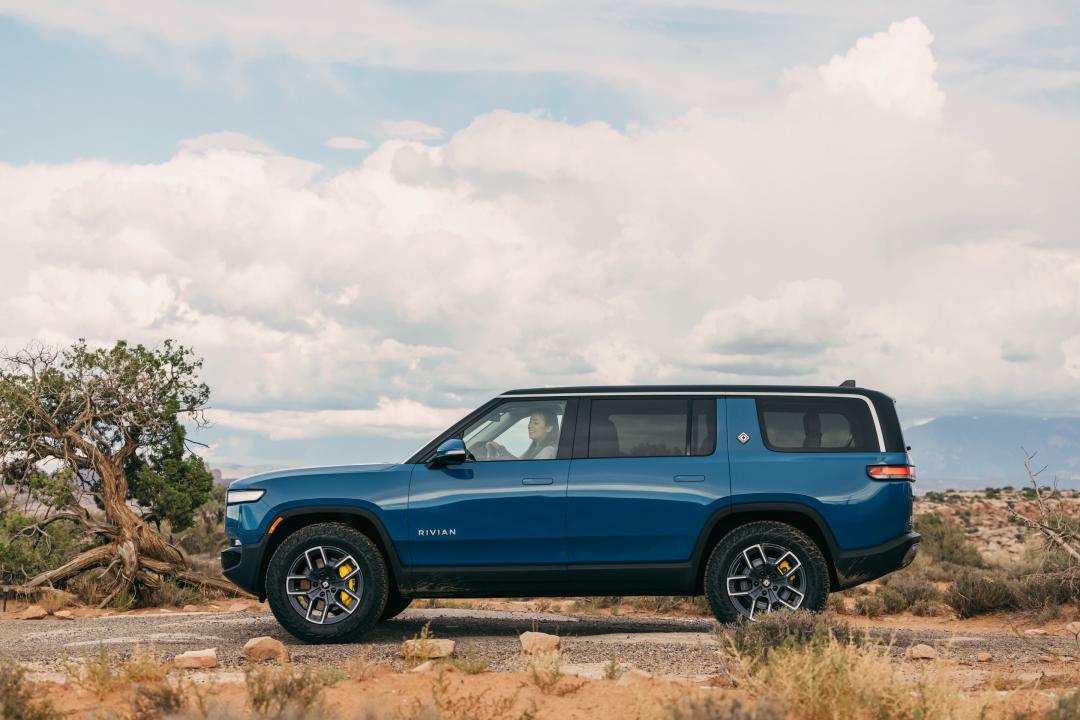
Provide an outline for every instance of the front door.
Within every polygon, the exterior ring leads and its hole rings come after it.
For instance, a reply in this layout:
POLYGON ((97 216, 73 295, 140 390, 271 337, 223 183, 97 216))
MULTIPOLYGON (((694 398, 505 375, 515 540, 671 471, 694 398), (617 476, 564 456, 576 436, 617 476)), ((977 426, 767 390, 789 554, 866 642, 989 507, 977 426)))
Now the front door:
POLYGON ((567 400, 554 398, 506 400, 462 432, 468 453, 466 462, 438 469, 416 464, 411 481, 408 514, 412 565, 428 570, 533 565, 565 566, 566 560, 565 527, 566 488, 569 465, 568 441, 563 452, 559 451, 567 400))

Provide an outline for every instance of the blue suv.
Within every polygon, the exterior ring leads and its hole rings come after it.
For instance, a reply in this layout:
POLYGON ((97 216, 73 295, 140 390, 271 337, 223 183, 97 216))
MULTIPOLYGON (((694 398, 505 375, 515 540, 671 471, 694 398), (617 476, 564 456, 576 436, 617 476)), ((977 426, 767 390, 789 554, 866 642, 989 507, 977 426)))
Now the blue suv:
POLYGON ((278 621, 294 636, 311 643, 357 639, 379 620, 397 615, 415 598, 598 595, 705 595, 715 616, 724 623, 784 608, 821 609, 830 591, 848 588, 905 566, 913 560, 921 537, 912 531, 912 468, 892 398, 849 382, 840 387, 710 386, 576 387, 509 391, 477 409, 401 463, 317 468, 266 473, 234 482, 229 489, 225 526, 231 545, 221 555, 224 574, 240 587, 267 600, 278 621))

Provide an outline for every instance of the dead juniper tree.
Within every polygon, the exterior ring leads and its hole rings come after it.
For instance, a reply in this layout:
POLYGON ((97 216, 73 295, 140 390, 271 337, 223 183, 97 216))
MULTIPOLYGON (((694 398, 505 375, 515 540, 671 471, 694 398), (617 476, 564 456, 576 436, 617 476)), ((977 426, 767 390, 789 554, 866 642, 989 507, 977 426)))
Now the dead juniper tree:
POLYGON ((97 539, 93 546, 59 566, 27 580, 28 589, 61 583, 89 569, 104 568, 110 583, 103 606, 124 589, 136 594, 160 587, 164 579, 236 593, 236 588, 223 580, 208 578, 188 569, 182 552, 161 535, 155 524, 165 519, 177 530, 190 523, 192 510, 208 498, 213 481, 199 458, 185 451, 184 430, 177 417, 186 416, 197 424, 204 424, 202 413, 210 392, 197 376, 202 362, 188 349, 167 340, 159 347, 131 346, 122 341, 110 348, 92 350, 81 340, 63 351, 35 344, 14 354, 0 354, 0 463, 4 464, 6 481, 17 486, 41 475, 41 469, 63 467, 71 472, 55 476, 71 478, 73 498, 89 492, 104 515, 90 513, 76 501, 47 513, 29 530, 39 531, 58 519, 76 523, 97 539))
POLYGON ((1024 451, 1025 457, 1024 464, 1028 479, 1033 491, 1036 515, 1021 512, 1017 509, 1015 500, 1010 500, 1007 505, 1009 515, 1019 523, 1039 532, 1043 537, 1048 549, 1044 563, 1044 575, 1059 577, 1067 583, 1075 597, 1080 586, 1080 522, 1068 512, 1064 511, 1062 503, 1067 502, 1057 490, 1056 481, 1052 487, 1040 486, 1039 477, 1046 469, 1045 465, 1037 470, 1032 467, 1037 454, 1024 451))

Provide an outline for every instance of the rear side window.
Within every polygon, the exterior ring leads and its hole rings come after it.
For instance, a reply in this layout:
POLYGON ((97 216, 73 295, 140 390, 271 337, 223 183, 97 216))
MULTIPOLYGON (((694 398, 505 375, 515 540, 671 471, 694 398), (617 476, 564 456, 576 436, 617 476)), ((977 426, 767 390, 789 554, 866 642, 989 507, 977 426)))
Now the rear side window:
POLYGON ((693 400, 666 398, 593 399, 591 406, 589 429, 588 458, 636 457, 658 457, 696 455, 711 455, 715 449, 716 423, 715 413, 716 399, 693 400))
POLYGON ((757 404, 762 433, 766 446, 772 450, 794 452, 875 452, 879 449, 874 423, 867 403, 857 398, 824 398, 758 398, 757 404))

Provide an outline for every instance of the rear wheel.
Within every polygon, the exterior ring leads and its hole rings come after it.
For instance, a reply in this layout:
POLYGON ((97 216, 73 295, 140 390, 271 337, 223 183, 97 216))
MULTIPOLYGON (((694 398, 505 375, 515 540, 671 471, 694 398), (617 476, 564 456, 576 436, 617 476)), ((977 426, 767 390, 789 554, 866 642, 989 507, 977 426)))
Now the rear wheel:
POLYGON ((800 530, 782 522, 764 521, 745 524, 731 531, 718 542, 710 555, 705 572, 704 585, 709 606, 719 621, 729 623, 744 618, 752 620, 763 614, 786 609, 820 610, 825 605, 829 588, 828 566, 817 544, 800 530))
POLYGON ((339 523, 321 523, 302 528, 288 537, 275 551, 267 569, 266 590, 270 608, 284 628, 299 639, 314 643, 345 642, 357 639, 373 626, 383 611, 388 595, 388 576, 385 562, 378 548, 366 535, 347 525, 339 523))

